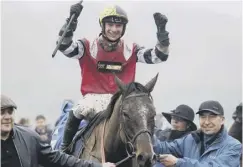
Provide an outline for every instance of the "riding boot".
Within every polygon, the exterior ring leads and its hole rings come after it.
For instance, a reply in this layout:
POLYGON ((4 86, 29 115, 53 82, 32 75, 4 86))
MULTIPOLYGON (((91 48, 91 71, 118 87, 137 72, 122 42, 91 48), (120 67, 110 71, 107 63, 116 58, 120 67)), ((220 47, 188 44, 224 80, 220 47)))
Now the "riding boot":
POLYGON ((68 147, 71 143, 73 139, 73 138, 78 130, 79 126, 80 123, 83 118, 79 119, 74 116, 73 111, 70 111, 69 114, 67 121, 65 125, 63 139, 61 146, 61 150, 65 152, 68 152, 68 147))

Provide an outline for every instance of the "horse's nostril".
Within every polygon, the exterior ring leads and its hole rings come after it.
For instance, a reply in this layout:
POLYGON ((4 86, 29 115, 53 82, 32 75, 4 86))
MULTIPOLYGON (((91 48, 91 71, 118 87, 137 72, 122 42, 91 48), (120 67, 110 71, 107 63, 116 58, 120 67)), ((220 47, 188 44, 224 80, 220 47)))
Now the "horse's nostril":
POLYGON ((137 161, 140 167, 141 166, 146 167, 150 167, 154 165, 156 163, 157 159, 156 154, 140 153, 137 157, 137 161))
POLYGON ((142 153, 140 153, 137 157, 137 162, 140 167, 144 167, 146 162, 145 155, 142 153))
POLYGON ((157 160, 157 156, 154 154, 151 160, 151 164, 155 164, 157 160))
POLYGON ((137 161, 143 161, 144 157, 142 154, 139 154, 137 157, 137 161))

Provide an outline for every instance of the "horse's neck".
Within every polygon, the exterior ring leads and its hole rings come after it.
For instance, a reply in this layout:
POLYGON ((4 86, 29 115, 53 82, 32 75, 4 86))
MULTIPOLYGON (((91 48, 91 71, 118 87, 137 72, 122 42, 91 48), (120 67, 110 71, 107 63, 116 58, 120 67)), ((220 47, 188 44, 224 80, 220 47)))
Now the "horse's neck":
POLYGON ((121 143, 120 134, 120 112, 121 96, 120 96, 116 102, 115 104, 111 118, 107 121, 106 125, 105 134, 105 144, 106 150, 114 150, 114 151, 118 150, 121 143))
MULTIPOLYGON (((103 153, 103 148, 105 152, 105 157, 107 161, 115 162, 121 160, 127 156, 125 149, 125 146, 121 139, 120 134, 120 111, 121 97, 119 97, 116 102, 114 106, 113 112, 110 118, 104 122, 99 125, 101 126, 97 126, 91 136, 86 143, 86 146, 81 158, 86 159, 98 161, 101 161, 103 153)), ((121 167, 130 167, 132 166, 130 161, 129 161, 122 164, 121 167)))

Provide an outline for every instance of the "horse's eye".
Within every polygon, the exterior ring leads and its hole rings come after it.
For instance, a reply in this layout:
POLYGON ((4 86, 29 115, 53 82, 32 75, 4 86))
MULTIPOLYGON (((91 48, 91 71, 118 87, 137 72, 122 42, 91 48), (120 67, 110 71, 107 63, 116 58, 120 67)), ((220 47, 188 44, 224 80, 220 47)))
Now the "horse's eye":
POLYGON ((154 123, 155 122, 154 118, 149 118, 148 121, 148 123, 154 123))

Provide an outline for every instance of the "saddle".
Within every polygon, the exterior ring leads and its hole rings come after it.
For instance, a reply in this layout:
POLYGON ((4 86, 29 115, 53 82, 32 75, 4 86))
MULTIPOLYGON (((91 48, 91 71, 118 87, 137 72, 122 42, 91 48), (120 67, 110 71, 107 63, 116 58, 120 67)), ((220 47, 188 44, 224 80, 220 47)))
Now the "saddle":
POLYGON ((69 146, 67 150, 69 154, 73 155, 77 157, 79 157, 83 152, 84 147, 84 143, 91 135, 95 127, 100 124, 100 122, 106 118, 104 115, 104 111, 100 111, 102 112, 99 112, 89 121, 87 125, 79 129, 76 134, 74 138, 69 146))

